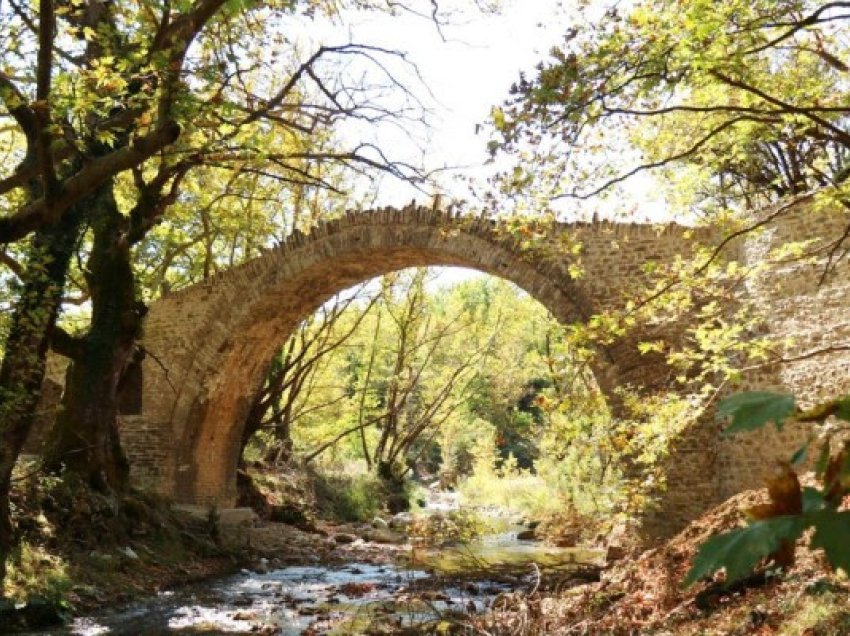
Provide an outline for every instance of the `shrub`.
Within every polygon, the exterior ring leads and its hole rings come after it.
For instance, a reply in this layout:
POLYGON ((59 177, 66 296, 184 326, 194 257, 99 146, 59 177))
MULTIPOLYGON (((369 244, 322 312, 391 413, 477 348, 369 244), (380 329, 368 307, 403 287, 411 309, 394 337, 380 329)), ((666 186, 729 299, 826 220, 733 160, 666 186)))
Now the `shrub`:
POLYGON ((317 507, 324 516, 343 522, 369 521, 382 510, 390 495, 386 486, 381 480, 370 474, 349 475, 333 473, 329 474, 316 473, 313 481, 317 507))

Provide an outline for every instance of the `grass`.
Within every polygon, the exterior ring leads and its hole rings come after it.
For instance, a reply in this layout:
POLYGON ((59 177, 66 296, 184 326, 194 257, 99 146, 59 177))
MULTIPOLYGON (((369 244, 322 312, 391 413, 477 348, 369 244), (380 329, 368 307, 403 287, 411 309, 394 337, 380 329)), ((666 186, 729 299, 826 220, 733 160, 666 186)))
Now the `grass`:
POLYGON ((343 522, 369 521, 381 512, 389 495, 387 488, 376 476, 366 474, 317 473, 313 482, 316 499, 316 504, 322 516, 343 522))
POLYGON ((542 477, 525 472, 501 476, 486 472, 474 474, 459 484, 457 488, 466 503, 482 506, 494 506, 506 509, 529 518, 543 518, 563 511, 566 504, 542 477))
POLYGON ((42 546, 22 540, 8 565, 8 571, 5 583, 5 593, 11 599, 22 602, 34 596, 40 597, 53 601, 58 601, 64 598, 74 585, 69 574, 69 566, 63 558, 49 552, 42 546))

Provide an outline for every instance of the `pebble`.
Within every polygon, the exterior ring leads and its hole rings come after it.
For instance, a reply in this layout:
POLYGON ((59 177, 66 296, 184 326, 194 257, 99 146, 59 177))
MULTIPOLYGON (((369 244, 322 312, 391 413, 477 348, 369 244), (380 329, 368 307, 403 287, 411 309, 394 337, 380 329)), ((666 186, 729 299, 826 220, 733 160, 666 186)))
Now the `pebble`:
POLYGON ((138 560, 139 558, 138 554, 130 547, 128 546, 119 549, 118 551, 128 558, 132 560, 138 560))

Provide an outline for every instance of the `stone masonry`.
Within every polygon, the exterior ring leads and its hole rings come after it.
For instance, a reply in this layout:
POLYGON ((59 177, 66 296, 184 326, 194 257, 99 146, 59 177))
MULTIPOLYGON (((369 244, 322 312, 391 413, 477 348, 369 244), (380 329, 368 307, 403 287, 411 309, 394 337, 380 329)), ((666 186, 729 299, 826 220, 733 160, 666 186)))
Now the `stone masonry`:
MULTIPOLYGON (((504 223, 412 206, 401 210, 389 209, 355 213, 318 225, 307 234, 296 232, 283 244, 260 257, 153 303, 145 323, 142 412, 123 421, 122 438, 132 462, 133 480, 184 503, 234 506, 238 443, 248 406, 262 381, 272 354, 300 322, 339 291, 378 275, 413 266, 464 266, 508 279, 530 294, 563 323, 582 321, 630 296, 647 277, 645 264, 689 255, 695 232, 704 243, 712 240, 708 233, 676 225, 631 225, 606 222, 562 225, 544 231, 531 248, 521 243, 528 237, 509 231, 504 223), (566 240, 581 243, 581 250, 568 260, 552 244, 566 240), (570 265, 582 268, 582 276, 571 276, 570 265)), ((844 259, 823 284, 817 284, 828 252, 822 249, 818 262, 794 261, 781 264, 740 292, 764 299, 771 333, 798 336, 784 356, 797 357, 815 349, 834 347, 834 352, 755 372, 747 380, 750 386, 794 391, 809 402, 850 388, 850 352, 838 348, 850 339, 848 259, 844 259)), ((669 490, 655 519, 658 534, 667 534, 722 497, 758 484, 777 458, 788 456, 788 448, 800 439, 799 431, 724 441, 712 418, 703 418, 680 441, 668 463, 669 490)), ((730 247, 728 256, 747 266, 787 239, 812 238, 825 245, 840 235, 848 221, 846 213, 815 212, 809 202, 801 199, 755 234, 730 247)), ((604 348, 595 371, 601 389, 613 398, 613 388, 626 383, 651 392, 665 383, 671 373, 659 356, 640 356, 632 341, 604 348)), ((686 325, 666 325, 660 330, 680 335, 686 325)))

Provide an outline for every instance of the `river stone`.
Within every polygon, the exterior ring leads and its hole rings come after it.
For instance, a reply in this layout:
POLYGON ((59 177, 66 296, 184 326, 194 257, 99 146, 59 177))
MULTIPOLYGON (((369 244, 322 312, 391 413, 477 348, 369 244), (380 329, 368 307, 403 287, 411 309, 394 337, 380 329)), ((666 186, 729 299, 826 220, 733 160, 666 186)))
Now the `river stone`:
POLYGON ((136 560, 140 559, 138 555, 131 547, 128 546, 118 549, 118 551, 127 558, 131 560, 136 560))
POLYGON ((407 536, 403 534, 387 529, 375 529, 364 533, 363 538, 368 541, 385 544, 403 544, 407 542, 407 536))
POLYGON ((627 555, 627 550, 620 546, 611 545, 607 547, 606 552, 606 563, 611 563, 622 559, 627 555))
POLYGON ((379 529, 388 529, 389 525, 386 520, 380 517, 375 517, 371 523, 372 528, 379 529))
POLYGON ((412 523, 413 519, 411 513, 407 512, 402 512, 393 516, 389 524, 390 528, 404 530, 412 523))

